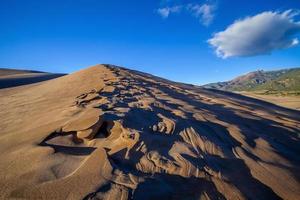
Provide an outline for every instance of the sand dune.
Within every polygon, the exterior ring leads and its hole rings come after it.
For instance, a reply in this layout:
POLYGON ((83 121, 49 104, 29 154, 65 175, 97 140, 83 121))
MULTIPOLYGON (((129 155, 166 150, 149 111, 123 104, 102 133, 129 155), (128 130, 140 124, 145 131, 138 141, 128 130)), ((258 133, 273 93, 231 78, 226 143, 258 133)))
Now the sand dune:
POLYGON ((5 88, 13 87, 23 85, 35 83, 52 79, 60 77, 66 75, 64 74, 59 74, 42 72, 38 71, 22 70, 10 69, 0 68, 0 89, 5 88))
POLYGON ((169 81, 152 75, 108 65, 98 65, 75 73, 45 82, 0 90, 0 189, 0 199, 160 199, 297 199, 300 195, 300 112, 283 108, 272 104, 233 93, 217 91, 169 81))

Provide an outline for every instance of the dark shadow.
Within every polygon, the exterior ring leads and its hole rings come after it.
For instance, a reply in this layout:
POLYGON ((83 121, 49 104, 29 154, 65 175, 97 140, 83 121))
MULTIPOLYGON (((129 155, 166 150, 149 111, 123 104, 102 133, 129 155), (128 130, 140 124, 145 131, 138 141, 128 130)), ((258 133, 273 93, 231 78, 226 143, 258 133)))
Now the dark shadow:
POLYGON ((39 75, 31 77, 6 78, 0 78, 0 89, 6 88, 19 86, 24 85, 31 84, 44 81, 54 79, 65 75, 67 74, 43 74, 39 75))
POLYGON ((218 191, 213 183, 204 179, 200 178, 196 178, 192 177, 186 178, 176 175, 159 174, 147 179, 143 183, 139 184, 137 188, 134 192, 133 197, 134 200, 151 200, 162 199, 166 200, 181 199, 185 199, 196 200, 200 199, 201 195, 207 194, 210 199, 219 199, 221 200, 226 198, 218 191))
POLYGON ((63 133, 61 133, 53 132, 42 141, 39 145, 42 146, 46 146, 50 147, 54 149, 54 153, 61 153, 71 155, 79 155, 77 156, 85 155, 89 155, 97 148, 91 147, 85 147, 79 146, 81 147, 72 146, 68 146, 53 144, 47 142, 54 138, 59 136, 74 135, 75 132, 63 133))

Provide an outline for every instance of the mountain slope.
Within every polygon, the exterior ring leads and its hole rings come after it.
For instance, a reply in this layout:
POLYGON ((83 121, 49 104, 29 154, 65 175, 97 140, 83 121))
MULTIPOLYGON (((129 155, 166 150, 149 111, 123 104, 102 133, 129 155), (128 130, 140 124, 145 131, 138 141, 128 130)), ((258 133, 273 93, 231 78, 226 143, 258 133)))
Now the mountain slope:
POLYGON ((292 69, 288 69, 273 71, 265 71, 261 70, 249 73, 245 75, 240 76, 232 80, 227 82, 223 82, 215 83, 204 85, 204 87, 209 88, 224 90, 231 91, 260 91, 264 90, 276 92, 287 91, 300 91, 300 68, 294 68, 292 69))
POLYGON ((5 88, 12 87, 29 84, 35 83, 48 80, 55 78, 61 77, 62 76, 66 74, 58 74, 42 72, 38 71, 26 70, 8 69, 4 68, 0 68, 0 89, 5 88))
POLYGON ((38 199, 214 199, 295 199, 300 195, 299 189, 300 112, 282 108, 265 102, 235 94, 173 82, 144 73, 108 65, 99 65, 66 76, 32 85, 28 85, 4 90, 0 90, 0 129, 0 184, 1 190, 0 199, 15 198, 38 199))

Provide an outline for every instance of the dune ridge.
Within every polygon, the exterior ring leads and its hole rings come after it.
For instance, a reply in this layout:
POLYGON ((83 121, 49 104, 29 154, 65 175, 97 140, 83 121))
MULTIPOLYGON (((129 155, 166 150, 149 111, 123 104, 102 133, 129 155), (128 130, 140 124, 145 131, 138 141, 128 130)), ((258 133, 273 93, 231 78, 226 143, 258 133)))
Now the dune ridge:
POLYGON ((0 199, 143 199, 295 199, 300 196, 299 158, 300 148, 300 112, 288 109, 237 94, 213 90, 170 81, 144 73, 110 65, 98 65, 59 78, 35 84, 0 90, 0 153, 0 199))

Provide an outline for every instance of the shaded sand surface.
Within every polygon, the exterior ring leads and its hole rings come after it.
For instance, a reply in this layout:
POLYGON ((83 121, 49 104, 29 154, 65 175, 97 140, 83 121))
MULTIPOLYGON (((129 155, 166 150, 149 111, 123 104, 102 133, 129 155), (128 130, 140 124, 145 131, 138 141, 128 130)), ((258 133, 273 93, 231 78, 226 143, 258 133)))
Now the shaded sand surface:
POLYGON ((290 96, 272 95, 268 95, 258 94, 251 92, 241 92, 243 95, 259 99, 281 106, 288 108, 299 110, 300 110, 300 96, 290 96))
POLYGON ((192 199, 287 199, 294 200, 300 197, 300 141, 300 112, 287 109, 255 99, 236 94, 200 88, 189 85, 176 83, 143 73, 107 65, 98 65, 75 73, 55 79, 35 84, 0 90, 0 199, 144 199, 192 199))
POLYGON ((23 85, 35 83, 52 79, 60 77, 66 75, 64 74, 60 74, 41 72, 37 71, 21 70, 12 69, 0 68, 0 89, 5 88, 13 87, 23 85))

